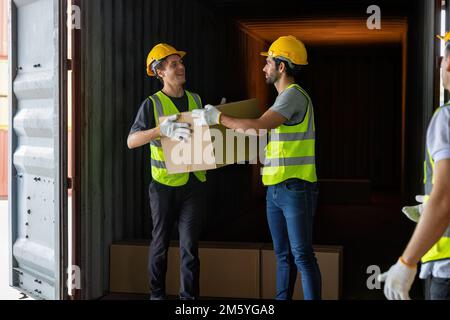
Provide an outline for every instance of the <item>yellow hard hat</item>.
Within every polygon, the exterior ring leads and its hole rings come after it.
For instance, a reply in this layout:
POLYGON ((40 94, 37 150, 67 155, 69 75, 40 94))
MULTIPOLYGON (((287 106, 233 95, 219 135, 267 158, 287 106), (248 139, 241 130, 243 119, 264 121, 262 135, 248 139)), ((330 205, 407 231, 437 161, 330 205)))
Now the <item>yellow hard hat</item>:
POLYGON ((148 53, 147 61, 146 66, 147 64, 147 74, 152 77, 156 76, 152 69, 152 65, 155 61, 159 61, 169 56, 174 54, 179 55, 182 59, 186 54, 186 52, 177 50, 173 47, 169 45, 164 43, 160 43, 153 47, 149 54, 148 53))
POLYGON ((267 56, 275 58, 282 57, 297 65, 308 65, 307 56, 307 52, 305 47, 303 43, 295 37, 290 35, 291 36, 283 36, 278 38, 270 47, 268 52, 261 52, 261 56, 267 56))
POLYGON ((450 31, 448 32, 443 36, 437 35, 438 38, 444 41, 445 41, 446 44, 449 40, 450 42, 450 31))

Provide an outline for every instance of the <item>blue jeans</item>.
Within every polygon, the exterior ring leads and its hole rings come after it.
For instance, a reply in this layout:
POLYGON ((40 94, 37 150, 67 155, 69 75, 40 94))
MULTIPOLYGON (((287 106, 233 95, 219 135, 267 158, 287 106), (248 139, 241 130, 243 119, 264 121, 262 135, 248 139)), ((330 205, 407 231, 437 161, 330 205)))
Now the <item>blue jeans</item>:
POLYGON ((311 183, 298 179, 290 179, 282 183, 268 187, 267 196, 267 218, 273 241, 277 264, 276 287, 276 300, 291 300, 298 271, 302 274, 302 285, 305 300, 321 300, 321 275, 312 245, 313 220, 317 205, 318 189, 316 183, 311 183))

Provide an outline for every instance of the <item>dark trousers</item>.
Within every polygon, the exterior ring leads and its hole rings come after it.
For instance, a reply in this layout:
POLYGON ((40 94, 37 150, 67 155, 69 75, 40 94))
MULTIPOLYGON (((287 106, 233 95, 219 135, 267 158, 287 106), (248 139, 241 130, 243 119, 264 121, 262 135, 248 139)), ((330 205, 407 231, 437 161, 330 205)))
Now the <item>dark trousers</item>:
POLYGON ((430 276, 424 281, 425 287, 425 300, 450 300, 450 278, 437 278, 430 276))
POLYGON ((152 236, 149 252, 149 278, 151 294, 151 299, 157 300, 166 298, 165 282, 167 269, 167 257, 173 228, 178 221, 178 225, 180 248, 180 299, 197 299, 199 295, 199 277, 200 265, 198 254, 198 241, 200 232, 202 201, 202 183, 191 175, 187 185, 180 187, 171 187, 160 184, 153 180, 149 187, 149 194, 153 225, 152 236))

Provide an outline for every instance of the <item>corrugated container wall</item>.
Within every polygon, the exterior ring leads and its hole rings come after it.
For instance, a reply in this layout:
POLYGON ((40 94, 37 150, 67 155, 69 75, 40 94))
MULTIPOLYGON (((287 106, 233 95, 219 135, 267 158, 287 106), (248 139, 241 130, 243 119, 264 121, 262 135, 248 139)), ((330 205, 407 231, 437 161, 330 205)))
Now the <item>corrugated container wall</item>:
MULTIPOLYGON (((224 18, 213 14, 195 1, 169 0, 96 0, 82 2, 83 25, 81 45, 82 55, 81 61, 82 69, 81 146, 82 150, 81 189, 82 239, 82 268, 87 271, 85 280, 86 298, 97 298, 108 290, 109 260, 109 245, 115 241, 134 238, 150 238, 150 217, 147 192, 149 180, 149 168, 148 149, 128 151, 126 143, 128 133, 141 102, 161 87, 158 81, 149 79, 146 74, 145 67, 146 56, 153 45, 160 42, 167 42, 188 53, 185 59, 187 74, 187 89, 199 93, 205 103, 218 103, 223 96, 234 101, 247 98, 246 85, 242 70, 243 65, 242 50, 238 49, 238 28, 224 18)), ((208 174, 207 209, 204 214, 204 232, 212 232, 214 226, 246 209, 242 204, 250 202, 249 188, 254 170, 249 166, 235 166, 208 174), (224 203, 217 209, 216 203, 224 203), (239 178, 239 185, 233 184, 239 178)))
POLYGON ((7 44, 8 40, 7 31, 8 20, 7 15, 8 4, 7 0, 0 0, 0 198, 7 198, 8 192, 7 164, 8 158, 8 102, 7 98, 8 84, 8 69, 7 44))

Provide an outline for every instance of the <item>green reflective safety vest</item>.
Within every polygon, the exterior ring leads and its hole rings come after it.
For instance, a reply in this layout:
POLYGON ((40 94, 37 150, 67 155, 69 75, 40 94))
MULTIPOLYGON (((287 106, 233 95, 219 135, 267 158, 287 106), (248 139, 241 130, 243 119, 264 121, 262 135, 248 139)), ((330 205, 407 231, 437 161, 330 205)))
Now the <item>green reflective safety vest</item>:
MULTIPOLYGON (((422 258, 422 263, 424 263, 441 260, 450 259, 450 225, 444 233, 444 234, 440 239, 422 258)), ((430 150, 427 147, 425 158, 424 169, 424 173, 425 195, 424 204, 428 201, 435 181, 434 172, 435 165, 434 161, 431 156, 430 150)), ((450 104, 448 104, 436 110, 435 116, 439 112, 444 108, 450 108, 450 104)))
POLYGON ((266 154, 265 165, 262 171, 263 180, 263 184, 268 186, 277 184, 291 178, 296 178, 311 182, 317 182, 315 159, 315 130, 313 106, 310 98, 306 92, 297 84, 293 84, 287 88, 294 88, 302 93, 307 99, 308 103, 306 115, 302 123, 290 126, 286 125, 282 125, 276 129, 271 131, 268 144, 266 148, 266 154))
MULTIPOLYGON (((151 161, 151 171, 153 179, 162 184, 174 187, 179 187, 187 184, 189 177, 189 173, 173 174, 169 174, 166 168, 165 159, 160 139, 150 141, 151 161)), ((168 116, 180 113, 169 97, 168 97, 161 91, 160 91, 149 98, 153 101, 155 122, 159 126, 159 116, 168 116)), ((202 105, 200 97, 196 94, 184 91, 188 98, 189 111, 201 108, 202 105)), ((206 181, 206 171, 198 171, 193 174, 202 182, 206 181)))

